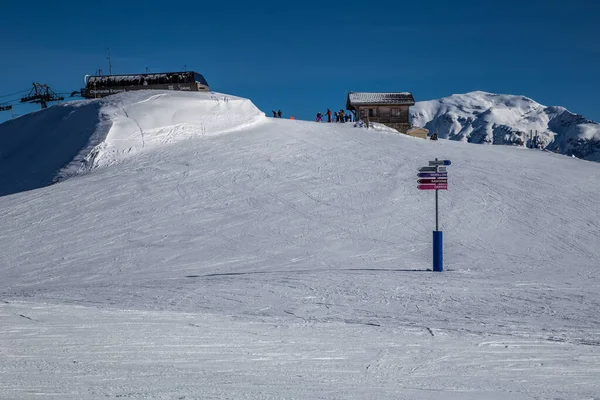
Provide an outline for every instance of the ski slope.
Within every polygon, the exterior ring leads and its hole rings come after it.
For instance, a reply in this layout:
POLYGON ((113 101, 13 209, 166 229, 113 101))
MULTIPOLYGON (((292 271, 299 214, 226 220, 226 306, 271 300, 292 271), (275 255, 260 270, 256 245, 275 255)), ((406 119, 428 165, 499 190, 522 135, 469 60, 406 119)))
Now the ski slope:
MULTIPOLYGON (((600 255, 600 164, 544 152, 514 147, 486 146, 450 141, 426 141, 380 129, 265 118, 249 101, 219 94, 194 99, 191 94, 143 92, 112 97, 111 101, 129 112, 102 113, 116 136, 104 133, 99 141, 96 115, 80 125, 91 132, 93 168, 70 163, 70 178, 51 186, 0 197, 0 314, 1 398, 236 398, 543 399, 547 398, 596 399, 600 390, 600 288, 598 270, 600 255), (431 233, 435 226, 433 193, 416 190, 416 170, 434 158, 451 159, 449 191, 440 193, 440 222, 445 242, 445 273, 431 273, 431 233), (175 121, 161 110, 175 110, 194 100, 199 113, 190 112, 175 121), (201 128, 204 120, 223 125, 208 135, 201 128)), ((111 109, 95 101, 80 104, 80 108, 111 109)))

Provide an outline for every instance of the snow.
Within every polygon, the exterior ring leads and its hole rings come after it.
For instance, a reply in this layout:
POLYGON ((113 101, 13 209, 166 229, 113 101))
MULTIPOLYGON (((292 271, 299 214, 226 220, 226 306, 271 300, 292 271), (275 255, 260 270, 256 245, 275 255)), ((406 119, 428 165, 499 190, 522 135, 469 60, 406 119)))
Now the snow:
MULTIPOLYGON (((206 136, 224 133, 230 131, 239 130, 260 122, 265 118, 265 114, 256 108, 249 100, 215 93, 182 93, 172 97, 167 91, 149 96, 146 91, 126 92, 120 97, 111 96, 101 101, 100 118, 110 120, 111 126, 105 137, 94 141, 100 143, 91 152, 94 160, 88 160, 91 168, 108 165, 123 159, 124 155, 134 154, 143 149, 149 150, 172 142, 184 140, 197 135, 206 136)), ((84 154, 88 153, 88 149, 84 149, 84 154)))
POLYGON ((175 95, 167 91, 160 92, 136 91, 90 101, 78 101, 54 106, 43 112, 39 111, 0 125, 0 196, 41 187, 99 167, 109 165, 139 152, 143 149, 149 150, 166 143, 182 141, 194 136, 208 136, 241 129, 260 122, 266 116, 248 100, 233 96, 214 93, 197 93, 179 92, 175 95))
POLYGON ((16 303, 0 307, 2 325, 0 347, 3 359, 3 382, 0 393, 3 398, 31 399, 36 398, 80 399, 85 398, 251 398, 255 399, 274 398, 404 399, 411 400, 446 399, 489 400, 556 398, 587 398, 572 393, 588 393, 587 399, 594 398, 599 373, 597 348, 557 342, 496 335, 480 336, 471 334, 406 327, 399 328, 353 325, 345 323, 255 322, 234 317, 201 313, 158 312, 91 308, 68 305, 36 305, 16 303))
POLYGON ((391 93, 383 92, 349 92, 348 97, 349 101, 354 104, 407 104, 411 105, 415 103, 412 94, 409 92, 395 92, 391 93))
MULTIPOLYGON (((0 197, 0 283, 0 353, 2 357, 1 398, 272 398, 535 399, 548 398, 595 399, 600 391, 600 323, 596 315, 600 302, 598 263, 600 256, 600 164, 520 147, 478 145, 444 140, 428 141, 395 133, 388 129, 267 118, 247 100, 216 93, 134 92, 78 103, 73 130, 89 136, 70 162, 71 179, 0 197), (416 170, 434 158, 449 159, 450 190, 440 193, 440 224, 445 236, 445 273, 431 273, 431 235, 435 223, 433 193, 416 190, 416 170)), ((54 108, 19 119, 22 150, 36 149, 42 161, 50 158, 35 141, 45 136, 50 150, 65 145, 56 131, 68 113, 54 108)), ((1 158, 0 168, 22 178, 12 158, 1 158)))
POLYGON ((543 146, 550 150, 593 161, 600 161, 600 124, 570 112, 563 107, 546 107, 524 96, 502 95, 479 91, 463 94, 459 94, 436 100, 418 102, 410 109, 412 125, 423 127, 432 132, 438 132, 439 137, 476 143, 522 145, 526 144, 531 132, 538 132, 543 146))

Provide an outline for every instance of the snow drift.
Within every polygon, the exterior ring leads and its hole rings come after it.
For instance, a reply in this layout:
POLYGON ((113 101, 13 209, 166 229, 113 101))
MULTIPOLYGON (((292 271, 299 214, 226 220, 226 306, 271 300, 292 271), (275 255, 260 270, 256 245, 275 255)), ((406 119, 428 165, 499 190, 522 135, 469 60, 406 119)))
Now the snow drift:
POLYGON ((600 161, 600 124, 568 111, 563 107, 546 107, 529 98, 522 96, 495 94, 479 91, 454 95, 437 100, 417 102, 411 109, 411 120, 413 125, 423 127, 438 133, 441 138, 476 143, 520 145, 528 145, 530 131, 538 131, 541 146, 549 150, 593 161, 600 161))
POLYGON ((178 142, 194 136, 208 136, 243 128, 259 122, 264 118, 264 114, 254 106, 250 100, 218 93, 161 91, 138 91, 118 94, 101 99, 66 103, 32 113, 0 125, 0 196, 41 187, 77 174, 83 173, 98 167, 114 164, 133 154, 153 149, 164 144, 178 142))

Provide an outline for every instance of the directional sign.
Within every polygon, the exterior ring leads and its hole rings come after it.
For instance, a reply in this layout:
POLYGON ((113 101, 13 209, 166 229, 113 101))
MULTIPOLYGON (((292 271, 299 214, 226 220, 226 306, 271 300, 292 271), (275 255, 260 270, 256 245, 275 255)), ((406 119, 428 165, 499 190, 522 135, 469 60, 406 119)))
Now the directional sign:
POLYGON ((417 174, 419 178, 447 178, 448 174, 447 172, 422 172, 417 174))
POLYGON ((418 179, 417 183, 418 182, 420 184, 447 184, 448 182, 449 181, 445 178, 432 178, 430 179, 418 179))
POLYGON ((423 184, 417 186, 419 190, 446 190, 448 189, 448 185, 446 184, 423 184))
POLYGON ((423 167, 419 168, 419 171, 424 172, 446 172, 446 167, 441 167, 429 166, 425 166, 427 167, 423 167))
POLYGON ((429 165, 431 166, 444 165, 451 165, 451 161, 449 160, 437 160, 433 161, 429 161, 429 165))
POLYGON ((418 179, 418 184, 417 188, 420 190, 435 190, 435 219, 436 221, 433 239, 433 271, 439 272, 443 271, 443 258, 442 253, 443 249, 442 244, 442 233, 439 229, 438 218, 438 190, 448 190, 448 175, 445 167, 451 164, 451 160, 438 160, 437 158, 433 161, 429 161, 429 166, 419 168, 418 177, 424 179, 418 179))

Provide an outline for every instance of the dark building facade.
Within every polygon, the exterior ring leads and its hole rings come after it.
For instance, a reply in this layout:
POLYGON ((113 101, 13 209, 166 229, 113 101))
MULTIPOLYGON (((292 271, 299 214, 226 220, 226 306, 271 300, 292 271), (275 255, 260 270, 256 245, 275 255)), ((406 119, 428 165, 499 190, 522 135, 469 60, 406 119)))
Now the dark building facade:
POLYGON ((191 91, 210 91, 208 83, 202 75, 193 71, 186 72, 172 72, 143 74, 121 75, 102 75, 92 76, 86 75, 85 80, 85 88, 81 89, 81 95, 85 98, 93 98, 102 97, 121 92, 136 90, 168 90, 191 91))

